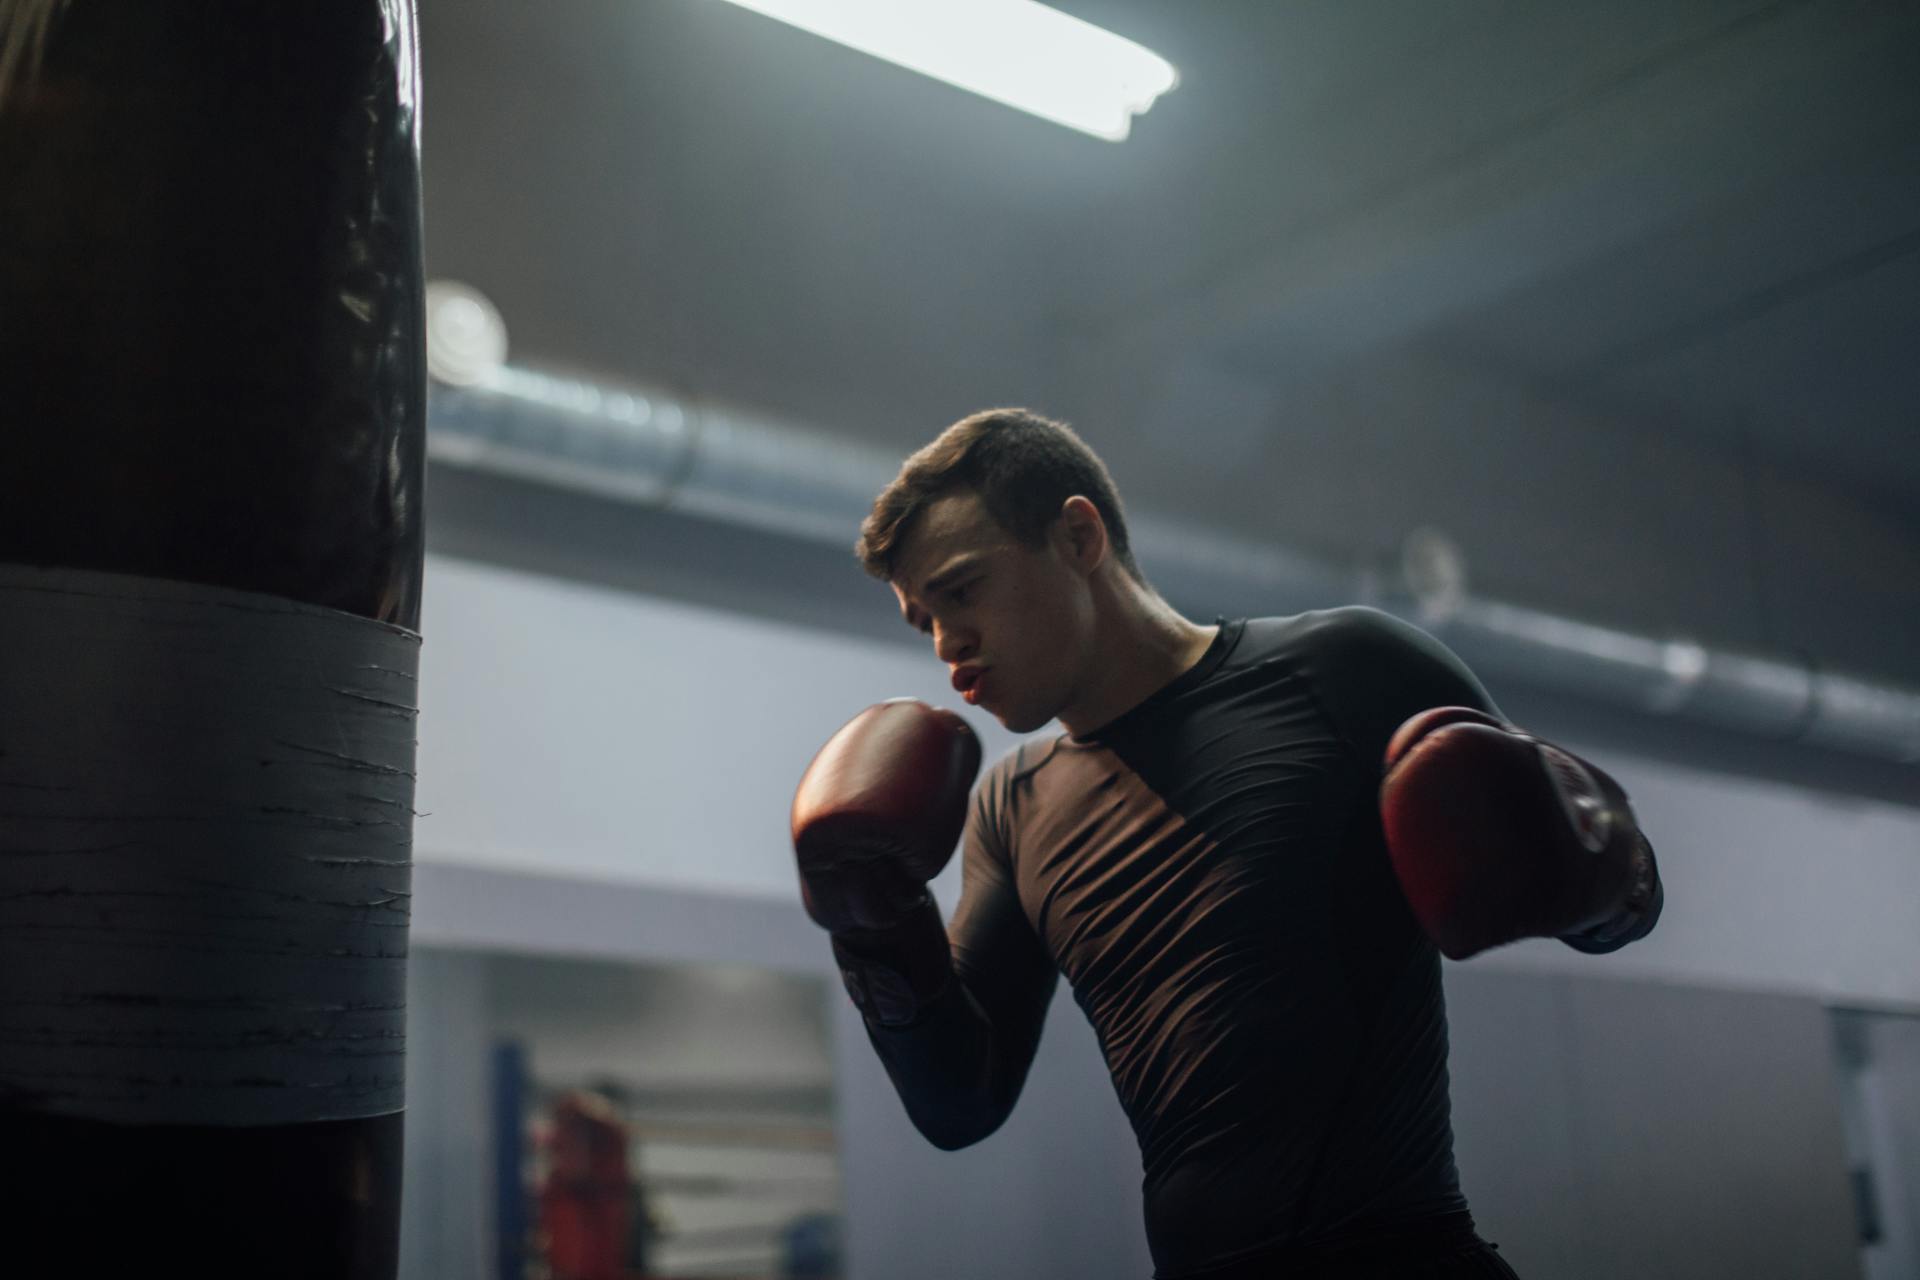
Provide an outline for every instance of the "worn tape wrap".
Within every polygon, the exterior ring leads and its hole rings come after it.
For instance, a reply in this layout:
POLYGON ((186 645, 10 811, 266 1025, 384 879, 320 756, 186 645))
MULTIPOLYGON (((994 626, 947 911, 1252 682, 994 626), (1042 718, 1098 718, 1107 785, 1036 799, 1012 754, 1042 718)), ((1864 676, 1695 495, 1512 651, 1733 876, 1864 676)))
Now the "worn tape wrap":
POLYGON ((162 580, 71 570, 0 566, 0 1097, 38 1110, 126 1123, 258 1125, 369 1117, 402 1109, 418 635, 398 627, 274 597, 162 580))

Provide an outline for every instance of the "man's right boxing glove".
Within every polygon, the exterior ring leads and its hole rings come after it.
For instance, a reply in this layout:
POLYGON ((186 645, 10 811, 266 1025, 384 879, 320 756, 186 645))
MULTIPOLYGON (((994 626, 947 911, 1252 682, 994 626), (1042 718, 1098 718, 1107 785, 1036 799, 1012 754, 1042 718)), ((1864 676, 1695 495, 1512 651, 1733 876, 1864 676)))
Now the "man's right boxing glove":
POLYGON ((1396 874, 1416 918, 1445 955, 1457 960, 1523 937, 1559 937, 1580 950, 1608 951, 1649 931, 1659 912, 1659 882, 1651 850, 1620 786, 1600 768, 1476 709, 1444 706, 1407 720, 1389 744, 1380 796, 1383 830, 1396 874))
POLYGON ((948 863, 964 825, 969 792, 982 760, 979 740, 959 715, 903 697, 871 706, 839 730, 822 748, 803 775, 792 804, 791 829, 804 906, 811 918, 829 932, 848 992, 863 1014, 883 1026, 905 1025, 952 979, 948 935, 926 886, 948 863))

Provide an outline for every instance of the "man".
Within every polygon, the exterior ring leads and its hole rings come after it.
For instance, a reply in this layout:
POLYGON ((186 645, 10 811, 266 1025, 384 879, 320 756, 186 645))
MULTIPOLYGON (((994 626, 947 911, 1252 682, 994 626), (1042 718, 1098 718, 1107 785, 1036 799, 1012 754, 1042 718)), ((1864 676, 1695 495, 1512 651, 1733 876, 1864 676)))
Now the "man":
POLYGON ((965 418, 908 461, 865 521, 858 550, 868 571, 892 584, 907 623, 929 635, 959 694, 1021 734, 1058 719, 1064 733, 1017 749, 989 771, 962 810, 979 748, 957 717, 903 700, 870 709, 828 743, 795 796, 794 827, 807 909, 831 934, 848 988, 914 1124, 939 1147, 955 1149, 992 1133, 1016 1102, 1059 973, 1091 1021, 1142 1150, 1147 1234, 1159 1277, 1513 1276, 1475 1232, 1451 1159, 1444 1013, 1435 936, 1456 956, 1531 933, 1557 934, 1584 951, 1608 951, 1650 931, 1661 907, 1652 856, 1618 787, 1592 766, 1507 727, 1473 674, 1434 640, 1385 614, 1360 608, 1198 626, 1150 588, 1132 558, 1119 496, 1099 459, 1066 427, 1016 409, 965 418), (949 855, 964 811, 963 891, 949 929, 923 887, 949 855))

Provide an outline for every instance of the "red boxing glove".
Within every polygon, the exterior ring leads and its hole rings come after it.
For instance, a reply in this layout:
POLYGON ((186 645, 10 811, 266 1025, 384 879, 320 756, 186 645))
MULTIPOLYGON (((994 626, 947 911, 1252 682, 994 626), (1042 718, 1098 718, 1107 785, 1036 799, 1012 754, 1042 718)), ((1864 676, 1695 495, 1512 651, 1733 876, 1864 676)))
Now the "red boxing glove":
POLYGON ((981 761, 980 742, 961 716, 902 697, 869 707, 837 732, 818 753, 802 777, 792 805, 791 828, 805 908, 816 923, 831 931, 889 929, 929 898, 925 886, 949 862, 964 824, 969 791, 981 761))
POLYGON ((848 993, 865 1016, 884 1027, 908 1025, 946 989, 952 974, 948 938, 926 885, 948 863, 964 824, 968 795, 981 761, 981 747, 971 728, 957 714, 902 697, 870 707, 837 732, 819 752, 801 779, 793 804, 791 827, 805 909, 813 920, 833 933, 833 949, 848 993))
POLYGON ((1389 744, 1380 798, 1384 833, 1396 874, 1417 920, 1446 956, 1456 961, 1526 936, 1563 937, 1582 950, 1610 949, 1612 940, 1632 932, 1657 888, 1651 854, 1621 787, 1601 769, 1473 708, 1445 707, 1422 712, 1402 725, 1389 744))

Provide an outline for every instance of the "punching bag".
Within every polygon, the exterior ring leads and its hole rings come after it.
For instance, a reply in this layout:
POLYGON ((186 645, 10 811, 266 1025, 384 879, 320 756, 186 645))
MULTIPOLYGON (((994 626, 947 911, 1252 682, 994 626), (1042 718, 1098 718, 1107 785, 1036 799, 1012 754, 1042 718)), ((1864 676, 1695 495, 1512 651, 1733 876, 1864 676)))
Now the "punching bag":
POLYGON ((9 1276, 389 1277, 396 1270, 422 529, 424 393, 414 17, 409 0, 0 0, 0 1131, 8 1172, 0 1266, 9 1276))

